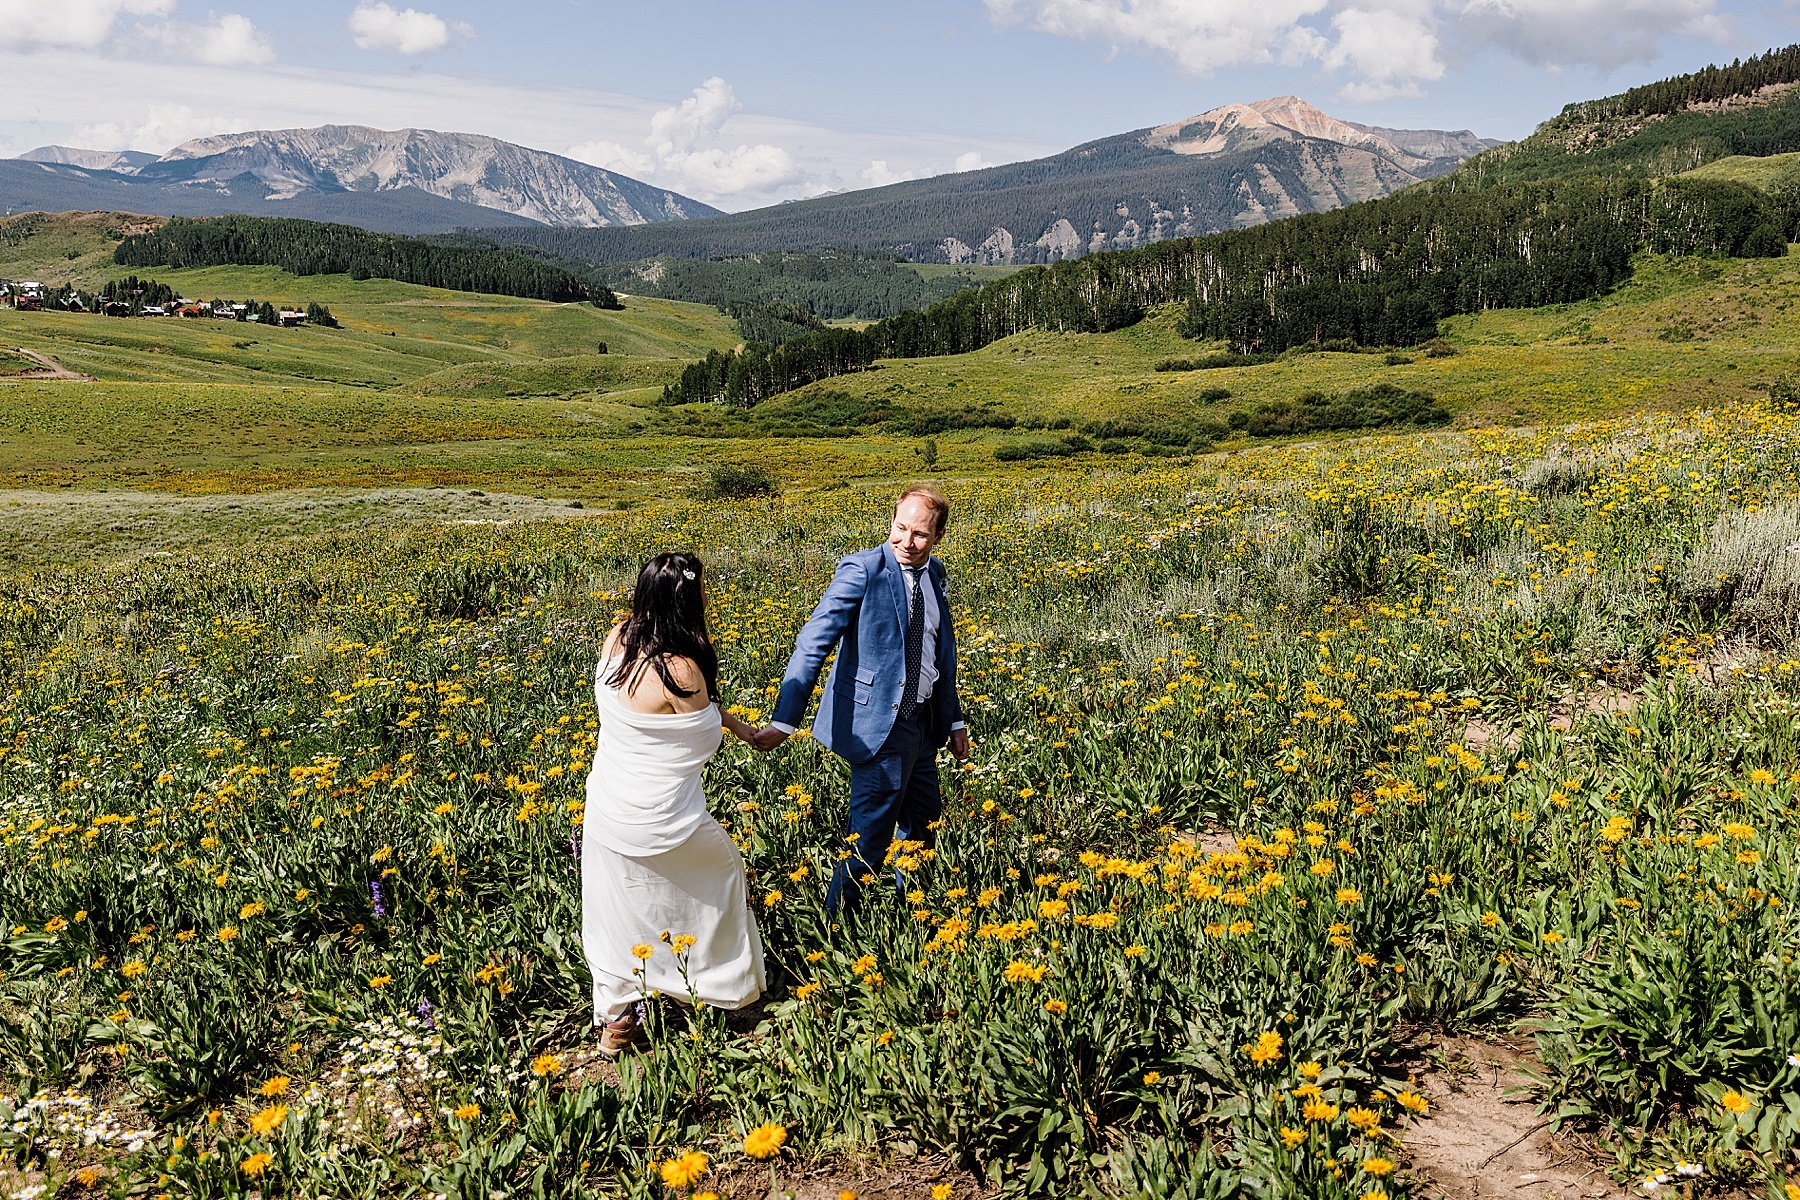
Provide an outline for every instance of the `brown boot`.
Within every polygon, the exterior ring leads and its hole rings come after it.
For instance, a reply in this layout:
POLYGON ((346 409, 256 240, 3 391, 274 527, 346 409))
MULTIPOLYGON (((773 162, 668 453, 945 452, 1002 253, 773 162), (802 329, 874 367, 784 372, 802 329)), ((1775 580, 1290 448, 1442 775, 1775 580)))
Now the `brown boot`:
POLYGON ((648 1042, 647 1034, 640 1016, 640 1006, 634 1006, 619 1019, 604 1023, 600 1028, 598 1051, 601 1056, 609 1060, 615 1060, 628 1051, 644 1050, 648 1042))

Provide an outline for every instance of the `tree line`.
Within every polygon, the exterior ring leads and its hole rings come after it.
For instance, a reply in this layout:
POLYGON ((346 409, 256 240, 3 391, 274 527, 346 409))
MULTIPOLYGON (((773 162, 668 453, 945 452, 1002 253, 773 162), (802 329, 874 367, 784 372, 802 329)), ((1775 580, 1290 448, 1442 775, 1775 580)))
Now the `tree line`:
POLYGON ((1568 104, 1559 116, 1565 122, 1584 122, 1632 116, 1655 116, 1678 112, 1700 104, 1715 104, 1735 97, 1753 95, 1766 86, 1800 83, 1800 45, 1792 45, 1723 66, 1711 65, 1699 71, 1628 89, 1613 97, 1568 104))
POLYGON ((878 358, 916 358, 969 352, 1031 327, 1060 332, 1104 332, 1134 324, 1151 306, 1185 302, 1184 334, 1225 342, 1238 354, 1272 353, 1304 344, 1343 340, 1360 345, 1414 345, 1435 337, 1438 320, 1457 313, 1568 302, 1600 295, 1629 276, 1634 251, 1727 255, 1787 253, 1781 214, 1760 192, 1741 184, 1714 181, 1581 178, 1470 189, 1429 185, 1327 213, 1303 215, 1251 228, 1030 268, 915 312, 902 313, 859 330, 827 328, 775 345, 751 344, 692 363, 665 393, 667 403, 714 401, 741 408, 819 380, 866 368, 878 358))
POLYGON ((296 275, 348 274, 354 279, 383 278, 454 290, 514 296, 560 302, 590 302, 605 309, 622 307, 612 290, 553 264, 512 251, 437 243, 340 225, 285 218, 228 216, 213 218, 172 218, 157 231, 125 237, 114 253, 115 262, 128 266, 269 265, 296 275))

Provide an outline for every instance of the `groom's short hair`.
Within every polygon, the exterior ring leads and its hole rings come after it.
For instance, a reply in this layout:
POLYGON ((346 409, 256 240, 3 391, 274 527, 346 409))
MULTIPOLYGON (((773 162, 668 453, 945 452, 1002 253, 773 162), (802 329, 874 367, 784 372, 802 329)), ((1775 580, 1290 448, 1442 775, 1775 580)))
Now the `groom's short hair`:
POLYGON ((910 498, 920 499, 932 509, 936 518, 935 534, 941 538, 947 529, 950 516, 950 503, 946 496, 935 486, 927 483, 915 483, 907 486, 896 499, 895 509, 910 498))

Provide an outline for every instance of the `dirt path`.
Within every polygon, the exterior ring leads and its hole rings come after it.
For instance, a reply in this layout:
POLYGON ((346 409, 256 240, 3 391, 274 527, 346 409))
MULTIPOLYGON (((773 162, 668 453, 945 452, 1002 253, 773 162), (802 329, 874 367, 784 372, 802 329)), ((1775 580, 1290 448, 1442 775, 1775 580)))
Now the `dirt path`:
POLYGON ((1628 1200, 1633 1196, 1611 1183, 1603 1168, 1573 1141, 1551 1133, 1528 1096, 1509 1093, 1528 1084, 1523 1071, 1531 1062, 1523 1047, 1446 1036, 1438 1042, 1451 1069, 1425 1073, 1423 1090, 1432 1104, 1428 1118, 1412 1126, 1406 1145, 1421 1183, 1416 1195, 1441 1200, 1628 1200))
POLYGON ((14 348, 12 352, 39 364, 39 368, 8 376, 0 376, 0 381, 31 381, 56 380, 94 382, 93 376, 69 370, 42 354, 23 348, 14 348))

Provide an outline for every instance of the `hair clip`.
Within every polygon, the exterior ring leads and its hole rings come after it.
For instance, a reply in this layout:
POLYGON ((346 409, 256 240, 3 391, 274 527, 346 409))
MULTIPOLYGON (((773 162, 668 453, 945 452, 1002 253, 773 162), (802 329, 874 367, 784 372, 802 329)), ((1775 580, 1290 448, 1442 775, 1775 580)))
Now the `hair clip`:
POLYGON ((681 573, 686 580, 692 581, 696 579, 696 573, 691 569, 683 569, 681 573))

